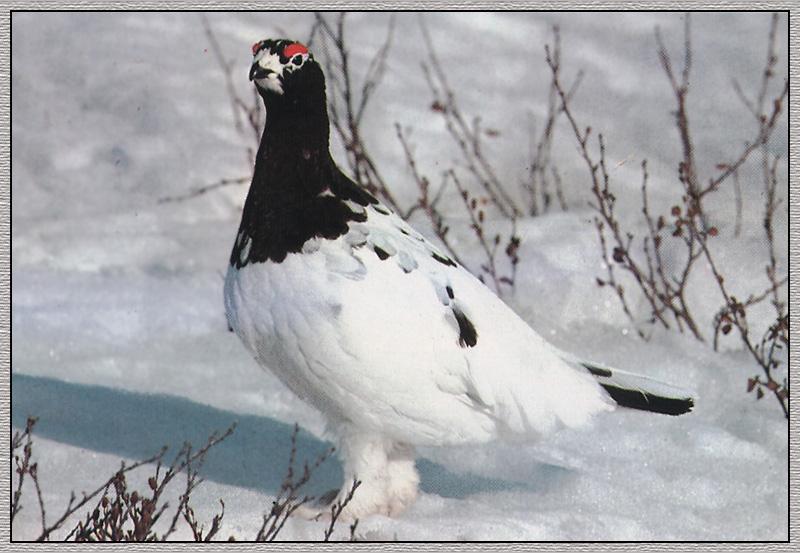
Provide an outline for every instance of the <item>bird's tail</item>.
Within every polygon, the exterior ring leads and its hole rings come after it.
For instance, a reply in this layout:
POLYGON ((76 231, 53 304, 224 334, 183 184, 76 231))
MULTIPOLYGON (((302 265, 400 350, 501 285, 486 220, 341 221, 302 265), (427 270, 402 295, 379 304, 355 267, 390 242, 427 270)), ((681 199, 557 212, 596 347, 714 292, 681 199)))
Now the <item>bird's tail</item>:
POLYGON ((619 406, 675 416, 690 412, 694 406, 694 399, 688 392, 674 386, 643 376, 584 362, 579 363, 592 374, 609 395, 619 406))

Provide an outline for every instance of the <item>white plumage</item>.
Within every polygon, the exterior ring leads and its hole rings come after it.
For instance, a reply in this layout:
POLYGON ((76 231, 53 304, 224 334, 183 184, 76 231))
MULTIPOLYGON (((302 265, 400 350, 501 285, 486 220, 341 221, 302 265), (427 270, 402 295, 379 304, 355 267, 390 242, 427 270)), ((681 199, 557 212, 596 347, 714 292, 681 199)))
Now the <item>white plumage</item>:
POLYGON ((392 260, 381 260, 370 247, 353 247, 349 233, 335 240, 314 239, 305 252, 290 254, 284 262, 249 265, 241 269, 230 267, 226 281, 227 308, 231 324, 262 364, 272 369, 299 395, 329 415, 401 441, 430 445, 488 441, 505 433, 543 434, 561 422, 570 425, 583 423, 595 412, 608 409, 611 401, 586 371, 580 372, 559 358, 551 347, 482 283, 463 268, 444 265, 431 257, 432 246, 412 229, 407 237, 396 230, 409 227, 395 215, 382 215, 369 206, 368 222, 352 225, 366 241, 396 252, 392 260), (479 330, 475 347, 459 346, 459 328, 450 305, 456 304, 479 330), (402 259, 410 259, 418 269, 405 273, 402 259), (453 289, 454 299, 448 298, 447 287, 453 289))
MULTIPOLYGON (((294 393, 321 411, 327 418, 345 467, 345 492, 355 478, 363 482, 346 509, 351 518, 376 513, 397 515, 415 499, 419 478, 414 467, 414 446, 478 443, 496 439, 539 439, 560 427, 582 425, 595 414, 613 409, 616 403, 596 380, 599 376, 614 386, 611 370, 594 368, 594 373, 554 349, 473 275, 453 262, 406 223, 372 198, 364 200, 340 174, 309 165, 323 156, 314 149, 313 129, 291 140, 271 134, 284 127, 279 117, 298 106, 289 102, 300 96, 300 103, 320 100, 302 95, 320 69, 309 53, 289 72, 280 75, 281 53, 301 46, 291 41, 264 41, 253 46, 256 56, 250 77, 270 84, 259 88, 267 106, 268 119, 254 179, 242 223, 225 281, 225 304, 229 323, 261 365, 275 373, 294 393), (291 200, 287 205, 303 204, 280 224, 281 202, 294 194, 306 200, 291 200), (341 203, 345 219, 338 236, 326 226, 339 212, 341 203), (319 176, 319 185, 306 185, 319 176), (280 251, 275 244, 290 244, 280 251), (295 231, 303 236, 294 242, 295 231)), ((633 375, 624 392, 635 389, 642 381, 633 375)), ((327 120, 324 116, 325 140, 319 148, 327 156, 327 120)))

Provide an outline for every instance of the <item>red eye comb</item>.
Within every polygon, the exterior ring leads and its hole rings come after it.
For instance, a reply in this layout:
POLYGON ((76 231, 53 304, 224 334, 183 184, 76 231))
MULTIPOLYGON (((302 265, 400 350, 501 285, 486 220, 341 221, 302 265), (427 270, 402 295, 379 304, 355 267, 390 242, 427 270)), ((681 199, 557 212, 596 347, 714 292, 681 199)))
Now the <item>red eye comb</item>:
POLYGON ((251 48, 252 52, 253 56, 254 55, 260 50, 261 46, 261 42, 260 41, 254 43, 251 48))
POLYGON ((297 54, 307 54, 308 52, 307 47, 300 43, 295 43, 288 45, 284 48, 283 53, 284 57, 290 58, 297 54))

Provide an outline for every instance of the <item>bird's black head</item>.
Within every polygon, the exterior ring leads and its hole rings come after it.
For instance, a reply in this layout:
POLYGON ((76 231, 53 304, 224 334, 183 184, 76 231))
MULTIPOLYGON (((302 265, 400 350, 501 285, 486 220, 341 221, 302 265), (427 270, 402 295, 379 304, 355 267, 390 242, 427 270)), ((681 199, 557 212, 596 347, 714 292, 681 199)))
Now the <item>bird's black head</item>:
POLYGON ((266 97, 270 95, 284 96, 300 83, 302 73, 308 73, 307 69, 313 66, 321 76, 320 68, 306 46, 298 42, 286 39, 266 39, 253 44, 252 51, 254 57, 249 76, 250 80, 254 81, 261 95, 266 97))

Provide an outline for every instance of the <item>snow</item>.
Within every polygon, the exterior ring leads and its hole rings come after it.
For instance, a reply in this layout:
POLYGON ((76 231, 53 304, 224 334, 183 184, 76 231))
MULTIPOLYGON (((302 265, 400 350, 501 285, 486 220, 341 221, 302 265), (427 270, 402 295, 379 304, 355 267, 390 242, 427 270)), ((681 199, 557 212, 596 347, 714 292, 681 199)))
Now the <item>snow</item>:
MULTIPOLYGON (((248 175, 246 140, 234 131, 230 102, 197 13, 40 13, 13 14, 12 343, 12 424, 19 430, 29 414, 39 416, 34 445, 50 518, 61 511, 72 491, 89 490, 117 469, 120 461, 148 458, 163 445, 202 444, 209 433, 239 421, 234 435, 211 451, 202 472, 207 481, 192 495, 198 519, 209 522, 224 498, 226 509, 221 538, 252 539, 284 473, 293 423, 301 424, 298 458, 313 461, 326 447, 323 418, 257 366, 225 324, 221 282, 247 187, 234 185, 182 203, 157 202, 220 179, 248 175)), ((421 450, 422 497, 398 519, 375 516, 359 522, 358 536, 375 540, 788 540, 788 426, 771 397, 758 401, 743 389, 758 368, 732 337, 725 340, 720 353, 686 335, 657 330, 647 343, 639 338, 610 290, 597 288, 595 278, 604 274, 587 200, 586 172, 563 125, 554 147, 572 209, 520 221, 521 263, 511 306, 555 345, 588 359, 683 386, 698 395, 695 413, 677 418, 619 411, 540 443, 421 450)), ((674 180, 679 146, 672 121, 673 98, 658 64, 653 29, 656 24, 676 57, 684 28, 680 14, 632 13, 431 14, 423 15, 465 114, 481 113, 485 124, 504 131, 486 147, 507 180, 517 183, 525 172, 527 127, 518 123, 530 112, 541 119, 549 81, 542 51, 552 22, 561 26, 565 76, 587 71, 574 103, 577 118, 605 133, 613 182, 622 189, 620 209, 636 225, 640 158, 648 158, 653 205, 665 211, 679 199, 674 180)), ((690 101, 698 159, 721 160, 753 131, 729 82, 756 83, 764 60, 768 15, 757 13, 693 14, 695 56, 690 101)), ((365 118, 365 136, 386 178, 406 200, 414 197, 413 185, 392 127, 395 121, 409 128, 421 168, 433 177, 456 153, 449 148, 419 67, 425 53, 416 14, 397 14, 397 31, 386 78, 365 118)), ((235 60, 237 88, 246 95, 251 42, 274 34, 307 39, 313 17, 309 13, 207 13, 227 58, 235 60)), ((762 239, 760 181, 746 187, 742 241, 721 242, 719 256, 737 290, 763 279, 763 263, 750 262, 762 239)), ((389 14, 352 14, 349 19, 354 66, 363 68, 381 42, 389 14)), ((706 329, 721 300, 699 271, 690 299, 704 315, 700 325, 706 329)), ((33 490, 27 489, 25 507, 13 526, 15 540, 36 536, 39 522, 33 490)), ((310 491, 323 492, 340 484, 341 467, 332 459, 319 468, 310 491)), ((322 539, 323 524, 290 519, 282 539, 322 539)), ((786 185, 777 223, 779 266, 788 264, 786 185)), ((732 192, 721 192, 714 207, 722 236, 730 235, 732 192)), ((787 159, 788 136, 785 116, 770 148, 787 159)), ((455 210, 456 239, 469 244, 470 231, 455 210)), ((784 18, 779 29, 779 55, 785 64, 788 29, 784 18)), ((146 489, 147 468, 131 474, 131 482, 146 489)), ((764 329, 769 310, 756 313, 753 326, 764 329)), ((343 162, 342 147, 334 144, 334 156, 343 162)), ((481 259, 476 251, 466 261, 476 266, 481 259)), ((177 538, 191 537, 184 526, 177 538)))

